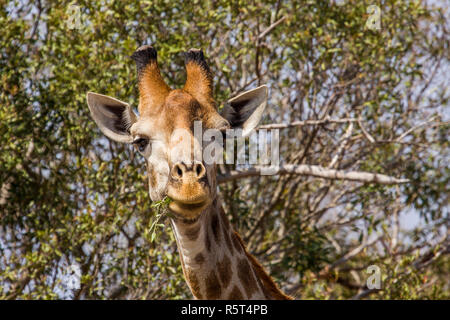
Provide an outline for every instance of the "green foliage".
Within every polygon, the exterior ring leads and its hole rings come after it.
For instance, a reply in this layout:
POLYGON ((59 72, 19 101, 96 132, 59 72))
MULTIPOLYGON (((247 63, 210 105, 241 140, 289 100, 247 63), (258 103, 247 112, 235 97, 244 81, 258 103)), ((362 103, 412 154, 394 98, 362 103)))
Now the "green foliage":
MULTIPOLYGON (((271 90, 265 123, 324 118, 360 118, 364 127, 376 141, 371 143, 357 123, 335 167, 339 169, 368 171, 411 179, 411 183, 399 186, 366 185, 291 175, 252 178, 220 185, 226 211, 252 251, 284 289, 300 298, 347 299, 365 291, 366 267, 375 263, 383 270, 383 289, 363 297, 398 299, 448 299, 448 243, 446 239, 448 215, 448 84, 448 25, 444 8, 433 8, 420 1, 387 0, 377 2, 381 10, 381 30, 365 29, 370 1, 302 1, 126 1, 0 0, 0 299, 55 299, 65 297, 80 299, 128 298, 141 299, 171 299, 192 298, 186 285, 166 210, 169 199, 151 204, 144 162, 129 146, 113 143, 101 134, 89 114, 85 96, 89 90, 113 96, 136 107, 138 103, 135 68, 129 56, 142 44, 155 44, 164 76, 171 87, 180 87, 185 79, 182 52, 192 47, 204 49, 214 76, 214 93, 219 104, 239 92, 267 82, 271 90), (67 293, 62 275, 72 263, 81 268, 81 288, 67 293), (70 3, 80 8, 80 24, 71 29, 70 3), (343 260, 350 251, 374 237, 380 239, 343 260), (413 128, 435 115, 435 125, 413 128), (283 20, 261 38, 264 31, 284 16, 283 20), (412 128, 402 141, 394 140, 412 128)), ((282 162, 328 166, 347 127, 338 123, 294 128, 280 132, 282 162)))
POLYGON ((168 206, 170 202, 170 197, 166 197, 160 201, 153 202, 151 206, 151 207, 155 209, 155 214, 154 219, 152 223, 149 228, 144 230, 144 238, 147 238, 146 234, 150 234, 150 241, 153 242, 155 241, 157 234, 159 228, 164 228, 164 224, 160 223, 161 217, 162 219, 165 215, 170 216, 170 212, 168 212, 168 206))

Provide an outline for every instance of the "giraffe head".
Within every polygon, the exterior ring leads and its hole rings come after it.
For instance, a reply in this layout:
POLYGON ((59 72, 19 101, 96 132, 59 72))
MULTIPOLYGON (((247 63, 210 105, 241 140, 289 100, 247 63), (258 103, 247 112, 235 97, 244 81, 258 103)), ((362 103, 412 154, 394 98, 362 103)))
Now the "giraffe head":
POLYGON ((133 144, 138 152, 145 158, 147 165, 150 198, 155 202, 167 195, 171 198, 170 209, 180 218, 190 220, 196 219, 210 203, 215 195, 216 185, 216 176, 215 163, 203 160, 203 148, 206 144, 194 134, 194 125, 200 123, 202 130, 214 129, 222 131, 233 128, 241 128, 244 136, 257 126, 265 107, 267 98, 267 88, 263 86, 243 93, 227 102, 221 114, 217 110, 212 91, 212 75, 201 50, 192 49, 185 53, 185 63, 187 75, 186 82, 182 89, 170 89, 163 79, 158 68, 156 50, 150 46, 143 46, 136 50, 132 56, 137 68, 139 95, 138 115, 136 115, 130 105, 111 97, 90 92, 87 95, 87 102, 92 116, 102 132, 113 141, 133 144))

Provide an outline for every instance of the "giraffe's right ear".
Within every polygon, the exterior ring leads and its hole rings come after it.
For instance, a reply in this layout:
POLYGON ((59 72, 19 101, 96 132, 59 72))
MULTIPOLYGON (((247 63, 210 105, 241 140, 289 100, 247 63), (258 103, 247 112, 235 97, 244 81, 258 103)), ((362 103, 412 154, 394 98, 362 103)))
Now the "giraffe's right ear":
POLYGON ((125 143, 132 143, 132 137, 129 130, 133 123, 137 122, 137 116, 128 104, 114 98, 107 96, 91 92, 87 92, 87 102, 92 116, 100 129, 106 136, 115 141, 125 143))
POLYGON ((266 85, 259 86, 260 87, 244 92, 229 100, 225 105, 222 111, 222 116, 230 123, 233 128, 242 128, 244 137, 249 135, 253 129, 255 129, 259 122, 265 109, 267 102, 268 89, 266 85))

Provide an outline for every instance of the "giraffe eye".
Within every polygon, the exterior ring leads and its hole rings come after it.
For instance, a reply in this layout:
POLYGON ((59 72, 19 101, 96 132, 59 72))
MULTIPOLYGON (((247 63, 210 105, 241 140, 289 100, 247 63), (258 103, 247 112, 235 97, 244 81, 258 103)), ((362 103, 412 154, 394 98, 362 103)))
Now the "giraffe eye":
POLYGON ((144 138, 140 137, 138 137, 131 143, 133 144, 137 147, 140 152, 144 152, 149 142, 149 139, 144 138))

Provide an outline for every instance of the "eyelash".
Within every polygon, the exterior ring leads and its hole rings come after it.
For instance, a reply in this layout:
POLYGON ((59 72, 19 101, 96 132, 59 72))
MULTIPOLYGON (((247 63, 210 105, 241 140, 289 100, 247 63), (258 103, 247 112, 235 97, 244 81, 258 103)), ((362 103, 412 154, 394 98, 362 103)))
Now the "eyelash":
POLYGON ((136 145, 138 149, 140 152, 144 152, 149 143, 149 139, 143 138, 138 138, 131 143, 135 145, 136 145))

